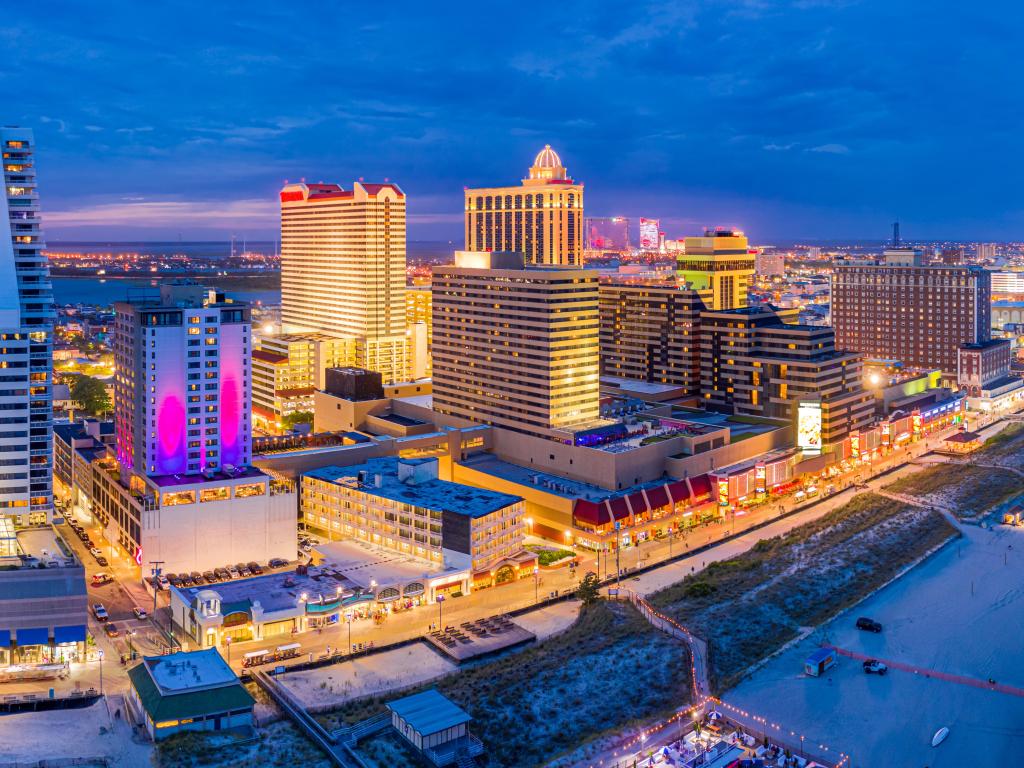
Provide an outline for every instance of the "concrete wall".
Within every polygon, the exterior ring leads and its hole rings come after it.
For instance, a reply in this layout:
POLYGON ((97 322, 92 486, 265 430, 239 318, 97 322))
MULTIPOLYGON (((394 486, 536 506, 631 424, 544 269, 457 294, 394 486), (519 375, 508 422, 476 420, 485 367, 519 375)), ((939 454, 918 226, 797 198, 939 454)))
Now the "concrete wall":
POLYGON ((670 456, 665 462, 665 469, 670 476, 680 479, 704 474, 716 468, 728 466, 740 462, 750 460, 772 450, 793 447, 793 427, 789 426, 756 435, 704 453, 676 458, 670 456))
POLYGON ((142 513, 141 539, 144 556, 148 561, 163 560, 163 572, 203 571, 236 563, 253 561, 264 563, 275 557, 294 559, 297 546, 297 493, 288 493, 164 507, 142 513))
POLYGON ((0 629, 11 629, 48 627, 52 636, 54 627, 86 624, 88 598, 87 598, 84 566, 78 565, 73 567, 51 568, 22 568, 14 570, 0 570, 0 629))

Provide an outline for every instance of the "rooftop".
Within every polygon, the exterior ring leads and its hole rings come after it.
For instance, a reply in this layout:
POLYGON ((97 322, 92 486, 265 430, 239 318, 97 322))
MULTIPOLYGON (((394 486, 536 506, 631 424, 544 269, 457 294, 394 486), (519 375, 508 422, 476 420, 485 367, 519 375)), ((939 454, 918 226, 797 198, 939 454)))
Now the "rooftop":
POLYGON ((147 479, 160 488, 205 484, 213 482, 221 482, 244 479, 262 479, 267 477, 263 471, 253 466, 235 468, 233 472, 227 472, 222 468, 208 473, 161 475, 151 476, 147 479))
POLYGON ((369 543, 351 539, 347 539, 318 545, 314 549, 320 564, 318 571, 343 580, 359 589, 370 590, 374 583, 379 587, 407 583, 420 580, 435 579, 446 574, 457 573, 458 569, 447 567, 408 555, 404 555, 369 543))
POLYGON ((15 529, 13 522, 7 516, 0 516, 0 566, 34 568, 42 566, 53 568, 81 566, 51 526, 42 526, 34 528, 15 529))
POLYGON ((432 734, 470 722, 472 718, 468 713, 435 689, 429 690, 387 703, 388 709, 395 713, 415 731, 424 736, 432 734))
POLYGON ((434 478, 399 479, 399 466, 404 461, 411 467, 411 462, 394 457, 382 457, 369 460, 362 464, 343 467, 333 466, 312 470, 306 476, 337 484, 356 484, 361 472, 366 473, 366 481, 357 489, 368 494, 436 511, 449 511, 474 517, 481 517, 521 501, 520 497, 434 478), (375 484, 376 475, 380 477, 379 486, 375 484))
POLYGON ((165 695, 210 688, 235 683, 239 680, 215 648, 190 652, 180 652, 164 656, 146 657, 143 661, 161 693, 165 695))

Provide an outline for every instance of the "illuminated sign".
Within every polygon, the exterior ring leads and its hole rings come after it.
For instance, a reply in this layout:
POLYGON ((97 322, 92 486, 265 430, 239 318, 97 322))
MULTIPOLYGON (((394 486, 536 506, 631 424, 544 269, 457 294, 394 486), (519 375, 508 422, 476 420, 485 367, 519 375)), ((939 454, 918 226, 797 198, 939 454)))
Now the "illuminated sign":
POLYGON ((797 434, 797 444, 800 449, 806 451, 821 451, 822 414, 820 402, 801 402, 798 407, 797 434))
POLYGON ((719 506, 729 506, 729 482, 728 478, 720 478, 718 481, 718 488, 719 506))
POLYGON ((142 558, 142 548, 137 546, 134 556, 134 560, 137 565, 141 566, 143 561, 142 558))
POLYGON ((851 456, 858 459, 860 455, 860 437, 859 432, 853 432, 850 436, 850 442, 851 456))
POLYGON ((759 494, 764 494, 766 491, 766 465, 762 463, 758 463, 755 467, 755 491, 759 494))
POLYGON ((881 424, 882 442, 886 445, 890 443, 891 437, 891 427, 890 422, 886 421, 881 424))
POLYGON ((913 432, 918 435, 922 429, 922 424, 923 422, 921 413, 919 411, 915 411, 912 416, 912 420, 913 432))
POLYGON ((660 222, 656 219, 652 219, 640 218, 639 228, 640 238, 640 248, 644 250, 659 250, 659 238, 660 222))

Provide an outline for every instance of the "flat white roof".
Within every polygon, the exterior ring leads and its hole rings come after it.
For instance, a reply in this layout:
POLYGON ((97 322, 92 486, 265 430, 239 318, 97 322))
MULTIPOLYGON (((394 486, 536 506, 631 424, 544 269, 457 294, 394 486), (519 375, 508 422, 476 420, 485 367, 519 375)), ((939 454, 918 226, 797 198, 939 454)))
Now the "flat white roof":
POLYGON ((368 543, 350 539, 317 545, 314 549, 323 560, 319 568, 327 570, 335 570, 348 580, 365 589, 369 589, 373 581, 379 588, 422 580, 430 581, 441 577, 461 573, 465 570, 451 568, 409 555, 400 554, 368 543))
POLYGON ((154 681, 162 693, 176 693, 223 686, 236 683, 238 679, 217 650, 212 648, 204 650, 189 652, 180 652, 164 656, 146 658, 145 662, 154 681))

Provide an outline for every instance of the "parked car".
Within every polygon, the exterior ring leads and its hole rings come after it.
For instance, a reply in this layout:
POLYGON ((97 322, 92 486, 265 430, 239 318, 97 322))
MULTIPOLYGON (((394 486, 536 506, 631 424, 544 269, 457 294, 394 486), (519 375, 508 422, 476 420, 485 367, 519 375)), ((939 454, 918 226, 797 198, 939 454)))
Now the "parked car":
POLYGON ((877 660, 871 659, 863 661, 863 669, 866 674, 873 674, 884 675, 887 673, 888 669, 887 665, 877 660))
POLYGON ((254 562, 249 562, 248 567, 249 571, 254 575, 260 575, 263 573, 263 569, 258 563, 254 562))
POLYGON ((197 572, 190 572, 190 578, 194 585, 199 586, 203 585, 206 582, 201 573, 197 572))
POLYGON ((176 588, 180 588, 184 586, 184 582, 181 576, 174 574, 168 576, 169 583, 176 588))
POLYGON ((116 625, 112 623, 108 623, 104 625, 104 630, 108 637, 114 638, 119 636, 120 632, 116 625))
POLYGON ((288 565, 288 561, 283 558, 273 558, 268 561, 268 566, 272 568, 276 568, 283 567, 288 565))
POLYGON ((217 568, 214 572, 220 581, 227 581, 231 579, 231 576, 227 569, 223 568, 217 568))
POLYGON ((133 607, 133 613, 137 619, 141 620, 145 620, 148 616, 148 612, 144 608, 138 607, 133 607))
POLYGON ((170 583, 168 579, 165 575, 161 574, 157 579, 159 589, 165 591, 169 589, 170 583))
POLYGON ((92 576, 92 586, 102 586, 113 582, 114 580, 110 574, 105 572, 98 572, 92 576))
POLYGON ((234 566, 242 577, 247 577, 252 575, 247 565, 243 563, 239 563, 234 566))
POLYGON ((232 579, 240 578, 240 574, 235 566, 229 566, 227 570, 229 574, 232 579))
POLYGON ((109 564, 107 560, 104 556, 100 555, 95 558, 97 564, 103 567, 108 567, 109 564))
POLYGON ((92 547, 89 551, 94 557, 98 557, 102 556, 102 551, 96 547, 92 547))
POLYGON ((109 615, 102 603, 92 604, 92 612, 97 621, 102 622, 108 621, 109 615))
POLYGON ((218 582, 219 580, 213 571, 205 571, 202 575, 205 581, 209 584, 213 584, 218 582))
POLYGON ((864 631, 868 631, 878 633, 882 632, 883 627, 880 623, 872 619, 864 617, 861 617, 856 620, 856 628, 864 631))

